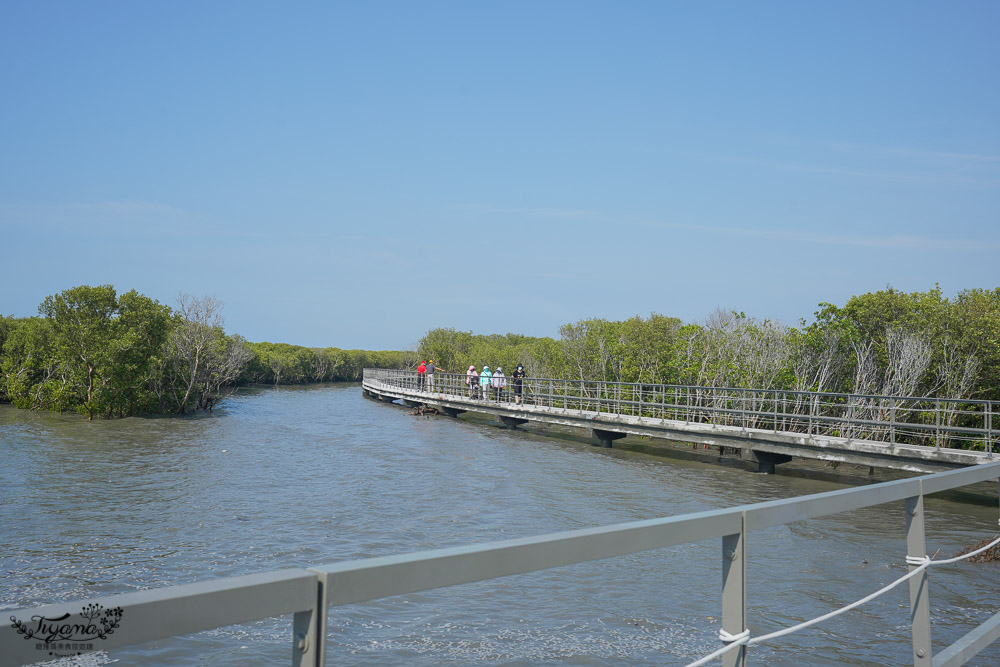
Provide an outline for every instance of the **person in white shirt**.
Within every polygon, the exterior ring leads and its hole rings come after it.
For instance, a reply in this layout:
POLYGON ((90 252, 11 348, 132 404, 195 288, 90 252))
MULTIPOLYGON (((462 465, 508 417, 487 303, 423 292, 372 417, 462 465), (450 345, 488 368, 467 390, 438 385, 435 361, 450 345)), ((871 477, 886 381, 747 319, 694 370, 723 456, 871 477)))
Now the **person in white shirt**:
POLYGON ((495 400, 500 401, 505 400, 505 395, 506 378, 502 370, 502 367, 498 366, 492 376, 492 382, 495 398, 495 400))

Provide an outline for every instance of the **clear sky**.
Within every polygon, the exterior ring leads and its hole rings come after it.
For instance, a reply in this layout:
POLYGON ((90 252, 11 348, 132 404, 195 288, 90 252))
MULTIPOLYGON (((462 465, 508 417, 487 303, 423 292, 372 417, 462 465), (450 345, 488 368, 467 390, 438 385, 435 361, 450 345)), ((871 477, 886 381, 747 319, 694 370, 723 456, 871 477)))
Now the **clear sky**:
POLYGON ((81 284, 111 284, 174 305, 180 292, 223 300, 227 331, 257 341, 372 349, 407 348, 433 327, 557 336, 559 325, 589 317, 619 319, 656 312, 698 322, 719 306, 794 325, 824 301, 841 304, 852 295, 886 287, 923 292, 939 282, 945 293, 1000 286, 1000 3, 895 1, 781 2, 179 2, 0 0, 0 313, 32 316, 45 296, 81 284))

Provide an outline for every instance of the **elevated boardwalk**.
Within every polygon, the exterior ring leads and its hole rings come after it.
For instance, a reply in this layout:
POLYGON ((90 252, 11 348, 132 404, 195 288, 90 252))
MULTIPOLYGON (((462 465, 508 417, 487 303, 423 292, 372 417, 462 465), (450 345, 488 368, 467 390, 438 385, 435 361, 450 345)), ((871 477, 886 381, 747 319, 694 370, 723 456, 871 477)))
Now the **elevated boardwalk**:
POLYGON ((533 422, 587 429, 607 448, 616 440, 631 435, 737 449, 744 459, 758 462, 761 472, 774 472, 775 466, 796 457, 924 473, 938 472, 1000 460, 992 451, 996 436, 992 426, 997 403, 989 401, 951 401, 939 399, 831 394, 785 391, 593 382, 528 378, 522 384, 522 402, 516 403, 511 378, 502 393, 490 387, 486 397, 473 398, 464 375, 436 373, 432 382, 419 380, 415 371, 364 369, 363 384, 365 395, 385 401, 401 400, 412 406, 429 405, 452 417, 467 412, 491 415, 511 427, 533 422), (980 448, 979 450, 949 447, 950 443, 980 448))

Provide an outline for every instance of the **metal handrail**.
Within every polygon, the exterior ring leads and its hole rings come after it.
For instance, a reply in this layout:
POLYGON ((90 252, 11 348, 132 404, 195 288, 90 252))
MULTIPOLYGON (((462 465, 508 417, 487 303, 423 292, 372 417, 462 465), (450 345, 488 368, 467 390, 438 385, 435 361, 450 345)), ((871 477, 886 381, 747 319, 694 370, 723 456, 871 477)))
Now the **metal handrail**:
MULTIPOLYGON (((53 618, 90 604, 121 608, 121 627, 93 648, 100 650, 205 630, 255 619, 293 613, 292 665, 322 667, 325 663, 325 636, 328 607, 552 568, 711 539, 721 539, 722 591, 722 630, 735 635, 747 628, 747 540, 751 531, 903 500, 906 507, 907 555, 918 559, 929 553, 925 543, 923 499, 925 495, 1000 478, 1000 462, 943 473, 830 492, 695 513, 482 544, 321 565, 313 568, 278 571, 35 608, 8 611, 13 619, 53 618)), ((941 667, 959 666, 1000 637, 1000 613, 994 616, 932 658, 927 569, 910 579, 912 639, 915 665, 941 667)), ((51 659, 13 625, 0 626, 0 667, 51 659)), ((727 666, 743 667, 747 648, 738 647, 722 657, 727 666)))
MULTIPOLYGON (((961 399, 927 396, 921 397, 872 394, 863 394, 832 392, 821 392, 801 390, 735 387, 708 385, 692 385, 657 383, 634 383, 610 380, 584 380, 539 376, 526 379, 548 382, 564 382, 607 385, 693 389, 705 391, 749 392, 796 394, 806 396, 815 396, 854 398, 889 399, 898 400, 921 400, 963 403, 987 403, 1000 406, 1000 401, 985 399, 961 399)), ((363 369, 368 371, 400 373, 415 377, 418 371, 406 369, 363 369)), ((438 371, 434 374, 440 377, 447 376, 465 378, 466 374, 438 371)), ((507 375, 508 382, 512 379, 507 375)))
MULTIPOLYGON (((1000 401, 925 397, 887 396, 775 389, 764 389, 576 380, 553 378, 524 378, 521 394, 523 404, 638 416, 658 416, 662 419, 732 425, 896 443, 982 450, 992 454, 996 435, 993 416, 1000 410, 1000 401)), ((438 372, 422 381, 416 371, 396 369, 364 369, 364 378, 403 389, 455 395, 467 395, 466 374, 438 372)), ((509 404, 514 402, 511 377, 506 377, 506 386, 502 392, 488 391, 484 398, 509 404)))

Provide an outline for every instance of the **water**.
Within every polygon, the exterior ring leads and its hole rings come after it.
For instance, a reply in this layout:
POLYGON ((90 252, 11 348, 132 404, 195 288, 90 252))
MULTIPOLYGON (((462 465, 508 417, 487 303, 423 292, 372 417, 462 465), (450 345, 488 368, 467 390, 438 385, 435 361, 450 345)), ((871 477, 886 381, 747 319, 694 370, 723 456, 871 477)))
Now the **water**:
MULTIPOLYGON (((0 405, 0 609, 6 610, 269 570, 497 540, 696 511, 844 488, 835 482, 784 475, 767 476, 697 461, 662 459, 597 448, 573 440, 443 417, 415 418, 402 408, 363 399, 358 384, 245 391, 210 416, 89 422, 72 415, 31 414, 0 405)), ((499 664, 682 665, 719 647, 720 544, 712 541, 329 610, 329 664, 376 665, 499 664)), ((821 614, 872 592, 904 573, 905 537, 902 503, 754 532, 748 542, 750 630, 759 635, 821 614)), ((750 650, 753 665, 911 665, 906 585, 833 621, 750 650)), ((291 618, 278 618, 93 655, 77 662, 84 665, 290 664, 291 618)), ((1000 571, 996 564, 962 564, 931 571, 934 644, 940 649, 997 611, 1000 571)), ((997 532, 995 492, 992 506, 929 498, 927 531, 931 554, 940 547, 942 558, 997 532)), ((1000 649, 993 647, 970 664, 1000 665, 1000 649)))

